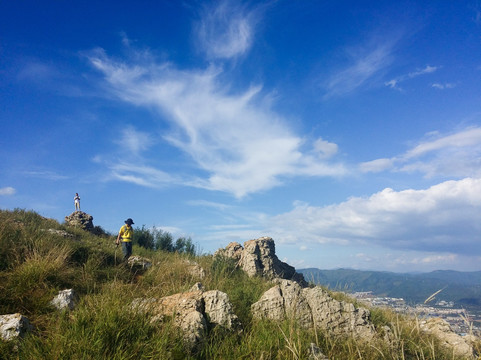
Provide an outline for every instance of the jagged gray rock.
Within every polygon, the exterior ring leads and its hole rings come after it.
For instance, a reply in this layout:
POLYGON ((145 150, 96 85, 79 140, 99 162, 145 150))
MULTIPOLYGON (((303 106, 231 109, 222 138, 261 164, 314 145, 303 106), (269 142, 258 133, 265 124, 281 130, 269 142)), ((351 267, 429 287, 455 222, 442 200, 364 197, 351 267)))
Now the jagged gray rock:
POLYGON ((261 276, 271 280, 278 278, 286 279, 296 281, 302 286, 306 286, 307 284, 304 279, 303 275, 296 272, 295 268, 279 260, 275 253, 275 244, 273 239, 269 237, 262 237, 257 239, 246 241, 243 248, 238 242, 232 242, 224 249, 220 249, 214 253, 214 256, 222 256, 234 259, 243 270, 250 276, 261 276))
POLYGON ((73 289, 65 289, 67 290, 63 290, 59 291, 58 295, 50 302, 53 306, 60 310, 67 309, 72 310, 75 308, 76 302, 76 295, 73 289))
POLYGON ((344 334, 353 336, 363 339, 371 339, 375 334, 374 327, 370 321, 370 313, 368 309, 362 308, 356 308, 353 304, 333 299, 328 293, 319 286, 311 288, 302 288, 298 283, 289 280, 279 279, 278 284, 268 290, 261 296, 260 300, 251 306, 252 313, 255 318, 266 318, 274 320, 295 319, 303 328, 317 328, 336 335, 344 334))
POLYGON ((437 337, 445 347, 453 349, 454 355, 464 358, 474 359, 474 348, 469 342, 470 340, 474 341, 475 337, 471 338, 470 336, 463 337, 455 333, 444 319, 438 318, 431 318, 420 321, 420 329, 437 337))
POLYGON ((149 259, 138 256, 130 256, 127 261, 128 264, 132 270, 145 271, 152 267, 152 263, 149 259))
POLYGON ((174 324, 180 328, 183 332, 185 345, 191 350, 199 348, 202 344, 209 328, 213 326, 221 326, 229 330, 241 330, 242 328, 237 316, 234 314, 232 306, 227 295, 217 290, 203 291, 203 284, 197 283, 194 288, 200 289, 184 293, 180 293, 158 299, 153 298, 145 299, 136 299, 132 304, 132 308, 142 311, 147 311, 152 314, 152 321, 163 321, 166 316, 173 316, 174 324))
POLYGON ((197 278, 200 279, 204 279, 205 275, 205 271, 199 264, 194 261, 187 259, 183 261, 188 271, 192 276, 197 278))
POLYGON ((5 341, 13 340, 13 339, 18 337, 22 337, 28 332, 32 330, 33 328, 28 319, 19 313, 14 314, 0 315, 0 338, 5 341))
POLYGON ((93 231, 94 227, 93 222, 93 216, 90 215, 82 211, 76 211, 71 214, 65 217, 65 222, 68 226, 77 227, 87 231, 93 231))
POLYGON ((328 357, 323 354, 322 351, 316 344, 312 343, 311 342, 308 352, 308 359, 311 360, 329 360, 328 357))

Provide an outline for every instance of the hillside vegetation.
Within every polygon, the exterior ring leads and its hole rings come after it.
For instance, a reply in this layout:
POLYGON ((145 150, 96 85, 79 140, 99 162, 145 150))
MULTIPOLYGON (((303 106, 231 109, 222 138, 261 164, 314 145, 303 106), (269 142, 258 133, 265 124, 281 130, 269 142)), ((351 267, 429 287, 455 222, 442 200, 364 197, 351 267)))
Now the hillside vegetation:
MULTIPOLYGON (((310 359, 310 344, 315 344, 330 360, 370 359, 456 359, 451 350, 443 348, 437 339, 420 331, 417 319, 404 318, 387 310, 371 309, 372 322, 381 335, 390 333, 392 340, 390 344, 380 338, 369 343, 362 343, 346 336, 336 337, 322 332, 300 329, 294 321, 276 322, 252 319, 250 308, 272 284, 259 277, 249 277, 231 262, 203 254, 155 251, 134 245, 133 253, 151 259, 153 266, 144 273, 139 273, 120 261, 122 253, 114 244, 114 237, 108 235, 98 236, 79 229, 67 227, 53 220, 44 218, 31 210, 0 211, 0 314, 22 313, 36 328, 23 338, 7 342, 0 340, 0 359, 257 359, 310 359), (193 353, 184 347, 181 333, 168 318, 161 322, 152 322, 148 314, 132 311, 130 305, 135 298, 161 297, 187 291, 198 279, 185 268, 186 259, 197 262, 206 272, 201 284, 208 290, 219 290, 227 294, 243 327, 243 332, 231 332, 218 328, 211 329, 202 347, 193 353), (75 310, 56 310, 50 303, 58 291, 73 288, 80 297, 75 310), (64 230, 73 236, 67 238, 48 229, 64 230)), ((350 301, 342 292, 332 295, 350 301)))

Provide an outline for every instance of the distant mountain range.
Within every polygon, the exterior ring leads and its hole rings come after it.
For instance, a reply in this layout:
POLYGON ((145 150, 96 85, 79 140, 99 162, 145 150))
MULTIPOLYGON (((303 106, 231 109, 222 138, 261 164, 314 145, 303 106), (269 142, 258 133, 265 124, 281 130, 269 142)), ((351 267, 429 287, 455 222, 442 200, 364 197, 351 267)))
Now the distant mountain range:
POLYGON ((436 297, 435 302, 439 300, 454 301, 457 306, 481 310, 481 271, 475 272, 462 272, 445 270, 419 274, 397 273, 374 271, 365 271, 345 269, 329 270, 322 270, 314 268, 296 270, 304 275, 306 281, 325 286, 333 290, 349 292, 364 291, 372 291, 374 295, 402 298, 409 304, 423 303, 426 299, 437 291, 443 289, 436 297))

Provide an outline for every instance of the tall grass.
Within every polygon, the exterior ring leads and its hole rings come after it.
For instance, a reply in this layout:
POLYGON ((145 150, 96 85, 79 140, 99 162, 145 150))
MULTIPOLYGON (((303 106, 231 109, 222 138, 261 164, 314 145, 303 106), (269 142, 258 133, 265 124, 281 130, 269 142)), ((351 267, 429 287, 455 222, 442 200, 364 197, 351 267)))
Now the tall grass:
MULTIPOLYGON (((252 319, 250 308, 272 284, 258 277, 249 278, 233 261, 208 255, 197 256, 144 249, 134 245, 134 253, 151 259, 153 266, 144 273, 137 273, 120 261, 121 251, 115 247, 113 237, 99 237, 78 229, 69 228, 31 212, 18 209, 14 211, 0 211, 0 314, 19 312, 27 316, 37 328, 22 340, 10 342, 0 341, 0 359, 269 359, 309 359, 310 345, 315 344, 330 360, 375 359, 457 360, 450 351, 443 348, 435 338, 422 332, 416 319, 401 316, 385 309, 371 309, 372 320, 379 336, 368 343, 354 338, 334 336, 328 333, 303 329, 291 318, 281 322, 252 319), (227 294, 243 326, 243 332, 233 332, 217 327, 210 330, 202 347, 193 352, 185 348, 179 330, 168 319, 162 322, 152 322, 150 314, 133 310, 130 305, 135 298, 148 297, 160 297, 189 290, 196 281, 201 281, 206 290, 220 290, 227 294), (49 304, 56 292, 66 288, 73 288, 81 299, 74 311, 58 311, 49 304), (66 230, 74 238, 64 238, 44 230, 49 228, 66 230), (193 260, 205 270, 204 278, 192 271, 193 260)), ((335 297, 344 301, 353 301, 344 294, 338 292, 335 297)))

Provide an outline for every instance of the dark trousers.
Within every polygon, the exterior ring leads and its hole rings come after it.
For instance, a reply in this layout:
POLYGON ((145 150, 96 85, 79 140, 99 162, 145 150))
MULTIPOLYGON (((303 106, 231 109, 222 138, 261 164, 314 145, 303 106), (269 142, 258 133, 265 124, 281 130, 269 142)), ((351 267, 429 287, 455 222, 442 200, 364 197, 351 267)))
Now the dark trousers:
POLYGON ((123 241, 121 242, 122 246, 122 251, 124 256, 124 260, 126 260, 131 256, 132 252, 132 242, 125 242, 123 241))

